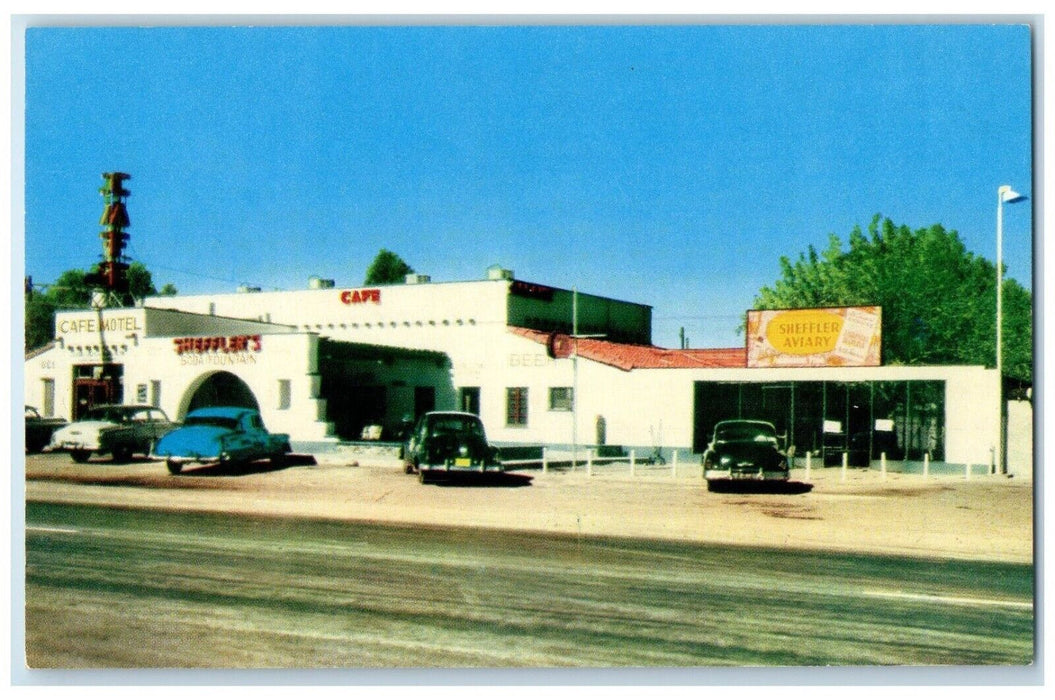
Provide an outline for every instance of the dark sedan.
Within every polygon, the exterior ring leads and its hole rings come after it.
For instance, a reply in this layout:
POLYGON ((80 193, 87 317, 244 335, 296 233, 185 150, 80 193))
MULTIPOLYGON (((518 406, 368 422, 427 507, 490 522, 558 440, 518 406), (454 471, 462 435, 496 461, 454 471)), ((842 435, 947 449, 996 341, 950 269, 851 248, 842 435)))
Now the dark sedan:
POLYGON ((35 407, 25 405, 25 451, 31 453, 41 452, 49 443, 54 431, 66 425, 66 421, 60 418, 46 418, 41 416, 35 407))
POLYGON ((709 487, 715 482, 732 480, 787 481, 789 477, 789 466, 787 453, 782 449, 780 440, 772 423, 756 420, 728 420, 719 422, 715 427, 712 439, 703 457, 704 476, 708 482, 709 487))
POLYGON ((497 457, 497 449, 488 444, 483 424, 479 417, 473 414, 458 412, 430 412, 421 417, 415 427, 405 448, 405 472, 417 473, 421 482, 444 478, 459 473, 503 472, 503 467, 497 457))

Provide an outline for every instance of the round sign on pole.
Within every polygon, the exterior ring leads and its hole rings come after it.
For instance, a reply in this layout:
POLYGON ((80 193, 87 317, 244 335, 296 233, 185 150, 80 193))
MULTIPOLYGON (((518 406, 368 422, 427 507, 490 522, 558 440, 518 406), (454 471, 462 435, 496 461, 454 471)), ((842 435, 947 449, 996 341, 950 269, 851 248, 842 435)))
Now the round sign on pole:
POLYGON ((547 353, 550 358, 555 359, 563 359, 569 357, 572 353, 573 344, 571 336, 561 333, 553 332, 549 334, 547 341, 547 353))

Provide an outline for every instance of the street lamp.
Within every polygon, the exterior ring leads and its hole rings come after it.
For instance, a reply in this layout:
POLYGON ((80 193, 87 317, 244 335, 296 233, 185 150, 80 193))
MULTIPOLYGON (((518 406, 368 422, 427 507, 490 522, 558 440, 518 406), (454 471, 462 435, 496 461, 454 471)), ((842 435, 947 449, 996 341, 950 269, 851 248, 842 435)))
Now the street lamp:
POLYGON ((1003 275, 1002 264, 1003 216, 1003 204, 1025 201, 1026 197, 1016 192, 1008 185, 1001 185, 998 189, 997 224, 996 237, 997 250, 996 259, 996 367, 999 384, 999 432, 995 450, 995 467, 999 473, 1004 473, 1003 454, 1003 417, 1004 413, 1003 398, 1002 343, 1002 279, 1003 275))

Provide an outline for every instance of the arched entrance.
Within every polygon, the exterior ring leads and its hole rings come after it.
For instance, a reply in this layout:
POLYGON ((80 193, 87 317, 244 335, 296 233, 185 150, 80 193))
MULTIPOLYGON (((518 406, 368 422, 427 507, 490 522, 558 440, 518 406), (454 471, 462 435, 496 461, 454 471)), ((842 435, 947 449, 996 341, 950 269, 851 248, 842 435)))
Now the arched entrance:
POLYGON ((241 379, 232 373, 224 371, 219 371, 201 378, 197 387, 193 388, 184 415, 195 409, 214 406, 232 406, 250 408, 259 410, 259 405, 250 387, 241 379))

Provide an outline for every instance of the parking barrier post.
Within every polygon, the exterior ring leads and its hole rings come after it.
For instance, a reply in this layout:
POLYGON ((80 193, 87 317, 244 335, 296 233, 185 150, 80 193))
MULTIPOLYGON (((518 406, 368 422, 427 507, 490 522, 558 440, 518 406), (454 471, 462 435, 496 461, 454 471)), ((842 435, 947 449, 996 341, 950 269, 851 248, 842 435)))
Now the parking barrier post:
POLYGON ((887 473, 887 461, 886 454, 884 451, 881 455, 881 469, 882 479, 885 480, 887 473))
POLYGON ((548 464, 547 453, 548 449, 545 445, 542 448, 542 467, 543 473, 548 473, 548 464))
POLYGON ((843 451, 842 456, 841 481, 845 482, 846 480, 848 465, 848 453, 843 451))
POLYGON ((929 472, 930 452, 924 453, 923 472, 924 478, 929 478, 929 472))
POLYGON ((806 475, 805 477, 807 482, 810 480, 811 472, 812 452, 807 450, 806 457, 806 464, 805 468, 806 470, 806 475))
POLYGON ((678 459, 678 450, 674 449, 672 452, 672 459, 671 463, 672 467, 672 476, 675 477, 677 476, 678 459))

